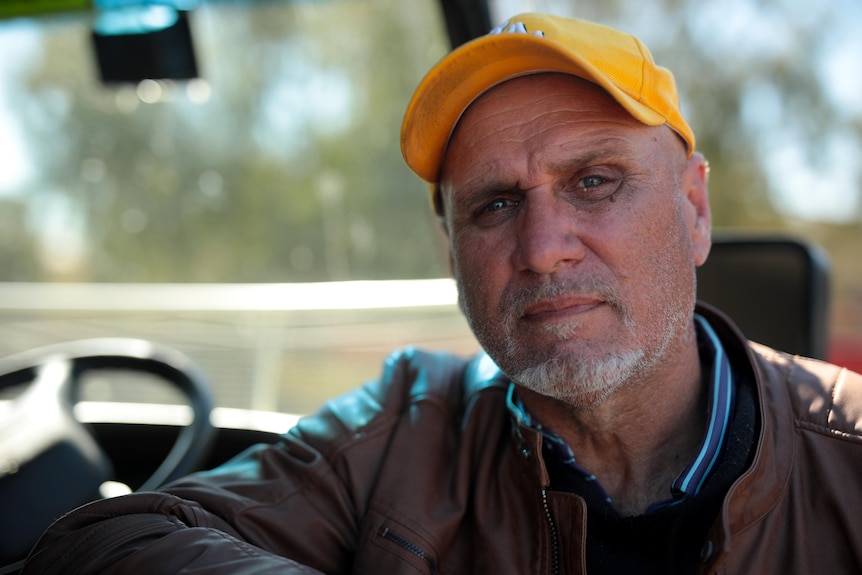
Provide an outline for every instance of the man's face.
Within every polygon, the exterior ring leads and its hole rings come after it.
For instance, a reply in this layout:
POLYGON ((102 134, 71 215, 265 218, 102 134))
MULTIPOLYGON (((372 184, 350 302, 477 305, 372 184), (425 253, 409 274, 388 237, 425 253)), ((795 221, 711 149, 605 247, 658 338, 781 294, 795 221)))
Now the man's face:
POLYGON ((709 213, 706 197, 706 168, 700 155, 687 160, 683 144, 669 128, 642 125, 600 89, 578 78, 555 74, 541 74, 510 80, 490 90, 468 108, 451 139, 440 175, 452 264, 465 314, 481 344, 501 368, 519 384, 576 406, 596 406, 622 385, 661 376, 664 364, 684 345, 691 345, 695 285, 694 268, 704 261, 709 248, 709 213))

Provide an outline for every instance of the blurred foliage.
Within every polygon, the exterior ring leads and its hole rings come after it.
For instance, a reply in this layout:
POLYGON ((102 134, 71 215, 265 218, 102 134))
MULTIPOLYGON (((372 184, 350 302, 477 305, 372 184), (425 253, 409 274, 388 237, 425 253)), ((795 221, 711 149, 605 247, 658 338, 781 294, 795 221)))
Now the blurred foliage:
MULTIPOLYGON (((14 77, 5 81, 6 102, 26 140, 34 176, 3 197, 3 243, 0 249, 0 281, 251 282, 438 277, 448 272, 424 186, 402 164, 398 143, 401 117, 410 93, 423 74, 448 48, 435 0, 330 0, 323 2, 216 3, 199 7, 191 17, 203 82, 107 87, 98 84, 86 18, 39 19, 37 47, 23 55, 14 77)), ((839 131, 862 148, 862 118, 844 112, 829 95, 831 76, 823 70, 841 13, 840 5, 811 5, 789 0, 693 0, 573 2, 547 0, 540 8, 612 24, 637 34, 676 75, 686 113, 711 166, 711 193, 716 227, 792 231, 824 245, 835 267, 835 320, 840 329, 862 331, 862 217, 859 212, 859 163, 847 171, 856 188, 856 200, 840 223, 801 218, 781 203, 782 181, 768 163, 770 154, 792 137, 812 170, 833 170, 825 151, 839 131), (774 98, 758 108, 750 104, 757 94, 774 98)), ((829 190, 811 189, 813 199, 829 190)))
MULTIPOLYGON (((39 244, 42 257, 28 266, 0 265, 0 280, 164 282, 253 282, 410 277, 438 277, 447 273, 435 246, 436 225, 428 213, 424 188, 402 163, 398 146, 401 110, 418 76, 446 49, 434 4, 378 0, 357 2, 239 4, 200 8, 193 16, 197 52, 206 82, 112 87, 98 85, 86 22, 65 20, 44 23, 39 59, 26 69, 10 101, 20 115, 37 176, 20 197, 27 210, 42 212, 28 237, 39 244), (196 104, 194 90, 210 95, 196 104)), ((9 257, 22 258, 22 249, 9 257)))

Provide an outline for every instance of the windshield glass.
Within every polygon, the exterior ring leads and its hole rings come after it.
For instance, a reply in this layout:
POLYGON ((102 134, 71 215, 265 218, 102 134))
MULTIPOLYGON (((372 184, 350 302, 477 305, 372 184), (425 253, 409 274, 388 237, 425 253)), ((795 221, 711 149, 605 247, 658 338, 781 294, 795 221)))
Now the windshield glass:
POLYGON ((397 142, 404 103, 424 71, 447 50, 445 33, 434 1, 352 0, 348 2, 273 2, 201 5, 188 14, 200 77, 189 81, 154 81, 103 85, 91 36, 95 20, 84 13, 0 23, 0 108, 5 166, 0 178, 5 217, 2 281, 169 282, 281 282, 441 276, 447 272, 433 245, 435 236, 422 185, 404 166, 397 142))
MULTIPOLYGON (((424 184, 403 165, 398 140, 405 104, 424 73, 451 48, 440 0, 213 1, 184 3, 198 73, 192 79, 103 82, 93 33, 105 24, 104 11, 91 9, 0 19, 0 354, 4 355, 59 341, 104 336, 142 337, 183 350, 213 379, 218 405, 303 413, 379 372, 381 359, 394 348, 411 344, 473 354, 478 348, 457 307, 442 239, 424 184), (415 280, 420 283, 358 284, 378 280, 415 280)), ((831 263, 830 360, 860 368, 862 343, 862 108, 859 104, 862 10, 857 2, 842 0, 815 6, 791 0, 764 3, 720 0, 655 3, 621 0, 584 5, 563 0, 495 0, 487 3, 495 24, 520 11, 536 9, 608 23, 638 35, 677 77, 683 108, 711 165, 710 189, 715 231, 740 230, 799 235, 823 247, 831 263)), ((123 393, 104 391, 100 396, 123 399, 123 393)), ((140 64, 120 61, 120 70, 140 64)))

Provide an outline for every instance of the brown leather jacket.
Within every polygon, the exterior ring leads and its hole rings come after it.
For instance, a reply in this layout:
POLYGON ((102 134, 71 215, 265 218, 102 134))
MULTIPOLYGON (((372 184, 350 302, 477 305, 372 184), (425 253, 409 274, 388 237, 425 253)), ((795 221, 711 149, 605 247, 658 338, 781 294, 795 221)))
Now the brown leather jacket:
MULTIPOLYGON (((516 425, 506 405, 508 382, 485 356, 468 362, 446 355, 407 349, 390 357, 380 380, 326 405, 319 413, 300 422, 279 445, 254 448, 222 468, 188 477, 159 493, 141 493, 91 504, 61 519, 43 536, 24 573, 125 573, 137 574, 196 573, 382 573, 583 574, 586 505, 577 495, 550 491, 536 431, 516 425)), ((701 308, 719 335, 736 369, 756 384, 761 424, 756 456, 750 468, 731 488, 704 544, 702 573, 811 574, 859 573, 862 568, 862 376, 825 363, 790 356, 747 342, 723 316, 701 308)))

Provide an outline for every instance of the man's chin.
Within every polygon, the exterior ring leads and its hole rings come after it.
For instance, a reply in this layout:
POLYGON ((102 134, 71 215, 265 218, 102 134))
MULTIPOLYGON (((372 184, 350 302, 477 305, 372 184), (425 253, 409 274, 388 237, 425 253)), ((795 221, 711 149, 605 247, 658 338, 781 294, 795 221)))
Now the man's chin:
POLYGON ((635 350, 618 355, 599 359, 570 359, 561 360, 559 356, 534 365, 508 372, 514 382, 534 392, 563 402, 578 409, 596 407, 604 402, 617 390, 632 380, 642 366, 644 354, 642 350, 635 350))

